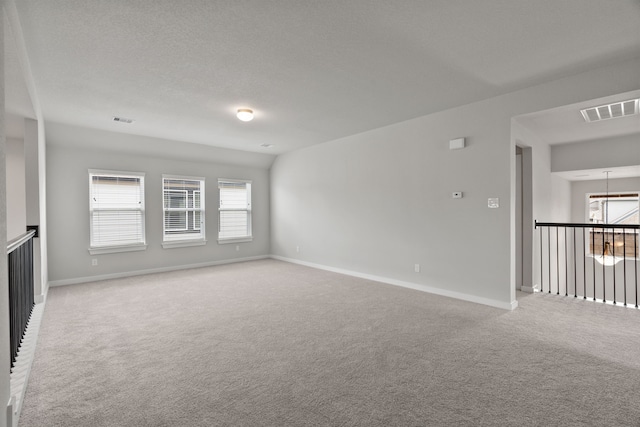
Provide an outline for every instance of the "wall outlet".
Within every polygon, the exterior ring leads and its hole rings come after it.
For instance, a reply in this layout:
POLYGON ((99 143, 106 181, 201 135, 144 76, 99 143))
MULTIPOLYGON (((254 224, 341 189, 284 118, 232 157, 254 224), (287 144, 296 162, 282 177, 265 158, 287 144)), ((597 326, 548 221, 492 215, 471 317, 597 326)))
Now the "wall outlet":
POLYGON ((236 251, 240 251, 240 246, 238 245, 236 245, 236 251))
POLYGON ((296 246, 296 253, 299 253, 300 251, 300 247, 298 246, 296 246))
POLYGON ((97 266, 98 264, 98 259, 94 258, 91 261, 91 265, 93 266, 97 266))
POLYGON ((420 271, 420 264, 414 264, 414 271, 417 273, 421 272, 420 271))

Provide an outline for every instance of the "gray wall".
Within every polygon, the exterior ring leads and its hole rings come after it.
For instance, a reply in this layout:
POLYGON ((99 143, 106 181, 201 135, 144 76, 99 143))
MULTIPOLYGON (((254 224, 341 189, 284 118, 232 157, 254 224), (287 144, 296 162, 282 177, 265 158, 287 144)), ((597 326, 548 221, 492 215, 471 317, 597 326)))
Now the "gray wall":
MULTIPOLYGON (((188 265, 210 263, 268 255, 270 246, 269 221, 269 173, 267 168, 241 165, 228 165, 192 160, 162 158, 161 153, 145 155, 66 146, 53 135, 47 134, 47 203, 49 270, 50 283, 54 285, 152 270, 174 268, 188 265), (146 239, 148 246, 145 251, 97 255, 89 255, 88 172, 91 168, 113 170, 145 172, 146 239), (205 177, 206 203, 206 237, 208 241, 205 246, 166 249, 162 249, 162 174, 168 174, 205 177), (252 179, 253 233, 253 242, 239 244, 239 252, 234 244, 221 245, 217 243, 218 178, 252 179), (98 266, 92 266, 91 258, 98 258, 98 266)), ((98 137, 103 138, 110 136, 114 140, 121 138, 120 134, 102 132, 98 137)))
POLYGON ((20 236, 26 232, 27 219, 26 206, 24 141, 16 139, 7 139, 6 162, 7 186, 7 235, 8 241, 20 236))
MULTIPOLYGON (((561 144, 552 146, 552 159, 551 168, 552 172, 597 169, 607 167, 617 167, 636 166, 640 165, 640 133, 606 139, 601 139, 575 143, 565 144, 561 144)), ((638 128, 640 131, 640 120, 638 120, 638 128)))
MULTIPOLYGON (((638 61, 630 61, 488 100, 449 110, 279 156, 271 168, 272 208, 272 253, 281 257, 430 287, 489 300, 500 306, 512 304, 515 298, 515 137, 511 132, 511 118, 518 115, 636 89, 638 61), (469 147, 458 151, 448 150, 448 140, 466 136, 469 147), (487 209, 488 197, 500 198, 500 209, 487 209), (452 191, 464 191, 464 198, 455 200, 450 197, 452 191), (603 78, 612 71, 620 78, 614 80, 603 78), (423 267, 419 273, 413 272, 416 262, 423 267)), ((534 205, 542 206, 539 217, 569 216, 568 202, 555 213, 554 199, 569 198, 569 184, 550 175, 550 148, 542 143, 534 151, 534 205)))

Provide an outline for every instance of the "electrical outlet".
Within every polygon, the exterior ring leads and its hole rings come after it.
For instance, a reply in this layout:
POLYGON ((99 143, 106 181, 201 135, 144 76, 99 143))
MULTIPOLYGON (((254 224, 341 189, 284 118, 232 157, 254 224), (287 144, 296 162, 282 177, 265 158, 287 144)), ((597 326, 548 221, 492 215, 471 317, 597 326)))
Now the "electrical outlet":
POLYGON ((414 267, 414 271, 417 273, 421 272, 420 271, 420 264, 415 264, 414 267))
POLYGON ((238 245, 236 245, 236 251, 240 251, 240 246, 238 245))
POLYGON ((299 253, 300 251, 300 247, 298 246, 296 246, 296 253, 299 253))
POLYGON ((98 259, 95 258, 91 260, 92 266, 97 266, 98 264, 98 259))

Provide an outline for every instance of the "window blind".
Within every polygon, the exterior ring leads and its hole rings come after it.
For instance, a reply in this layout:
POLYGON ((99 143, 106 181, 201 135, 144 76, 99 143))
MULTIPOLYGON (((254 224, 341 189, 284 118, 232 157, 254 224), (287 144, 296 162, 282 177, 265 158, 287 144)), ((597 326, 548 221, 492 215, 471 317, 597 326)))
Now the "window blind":
POLYGON ((97 248, 114 247, 145 244, 144 211, 144 174, 111 172, 90 171, 90 248, 97 248))
POLYGON ((163 205, 164 217, 163 242, 182 240, 203 240, 205 237, 205 230, 204 223, 205 219, 204 210, 204 178, 185 177, 185 178, 163 176, 163 205))
POLYGON ((252 233, 251 226, 251 181, 223 180, 219 180, 218 183, 220 197, 219 204, 219 240, 227 240, 251 238, 252 233))

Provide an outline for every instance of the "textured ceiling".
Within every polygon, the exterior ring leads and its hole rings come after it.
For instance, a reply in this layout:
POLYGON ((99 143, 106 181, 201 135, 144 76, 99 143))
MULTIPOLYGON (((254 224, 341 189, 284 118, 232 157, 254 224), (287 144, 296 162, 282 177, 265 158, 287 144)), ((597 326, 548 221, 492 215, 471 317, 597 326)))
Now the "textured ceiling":
POLYGON ((45 120, 49 121, 250 151, 263 151, 259 144, 275 144, 269 152, 275 154, 361 132, 500 94, 617 61, 640 56, 640 3, 636 0, 547 0, 525 1, 501 0, 443 0, 415 1, 361 0, 217 0, 16 0, 16 4, 45 120), (236 108, 253 107, 257 117, 248 124, 234 118, 236 108), (113 115, 136 119, 132 125, 113 123, 113 115))

